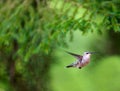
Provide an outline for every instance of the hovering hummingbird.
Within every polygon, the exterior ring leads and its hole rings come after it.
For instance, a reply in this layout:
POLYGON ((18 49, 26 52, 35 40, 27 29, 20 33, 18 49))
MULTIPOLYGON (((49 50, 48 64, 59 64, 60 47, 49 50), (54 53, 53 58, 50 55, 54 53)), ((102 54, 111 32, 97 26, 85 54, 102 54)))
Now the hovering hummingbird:
POLYGON ((73 56, 77 59, 76 62, 73 63, 65 67, 69 68, 72 67, 76 67, 80 69, 85 66, 90 62, 90 58, 91 54, 97 53, 95 52, 84 52, 83 56, 69 52, 66 52, 69 54, 73 56))

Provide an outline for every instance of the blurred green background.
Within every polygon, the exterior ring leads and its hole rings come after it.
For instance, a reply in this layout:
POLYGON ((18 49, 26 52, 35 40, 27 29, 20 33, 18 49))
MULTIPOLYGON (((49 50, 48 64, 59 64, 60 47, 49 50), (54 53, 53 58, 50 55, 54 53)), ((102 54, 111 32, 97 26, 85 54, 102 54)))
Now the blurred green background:
POLYGON ((120 0, 109 0, 111 1, 103 0, 0 0, 0 91, 79 91, 77 90, 84 91, 120 91, 120 38, 120 10, 119 8, 120 4, 120 0), (82 55, 84 51, 94 51, 99 53, 95 55, 92 55, 90 64, 85 67, 81 69, 73 68, 68 69, 64 67, 72 62, 76 59, 64 51, 68 51, 82 55))

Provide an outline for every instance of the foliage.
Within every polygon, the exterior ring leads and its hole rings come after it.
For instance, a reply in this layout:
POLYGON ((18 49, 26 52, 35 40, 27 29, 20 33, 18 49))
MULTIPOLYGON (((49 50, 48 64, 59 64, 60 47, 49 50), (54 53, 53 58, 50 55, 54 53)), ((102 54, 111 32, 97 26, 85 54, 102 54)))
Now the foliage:
POLYGON ((78 0, 61 0, 59 1, 55 0, 53 1, 57 3, 54 3, 53 6, 55 7, 51 7, 57 9, 57 11, 56 11, 59 16, 57 16, 57 21, 53 21, 53 25, 54 29, 59 29, 64 31, 65 33, 68 30, 76 30, 78 29, 84 32, 84 33, 90 31, 96 31, 101 32, 101 30, 110 30, 111 28, 115 31, 120 31, 120 23, 119 25, 120 15, 119 7, 120 3, 119 0, 107 1, 93 0, 91 3, 91 0, 84 1, 78 0))
POLYGON ((65 46, 66 44, 65 38, 67 33, 71 33, 71 39, 73 36, 72 34, 74 30, 79 30, 85 33, 89 31, 98 31, 107 29, 112 28, 116 31, 120 31, 119 18, 119 1, 104 1, 94 0, 94 2, 89 1, 83 2, 85 1, 71 0, 31 0, 1 0, 0 3, 0 58, 0 64, 2 65, 1 69, 2 71, 0 74, 2 80, 8 81, 16 91, 21 91, 21 90, 25 91, 30 90, 28 91, 33 91, 33 89, 36 91, 42 91, 48 89, 47 85, 49 81, 49 74, 50 64, 54 62, 53 60, 54 56, 53 54, 56 47, 57 46, 65 46))

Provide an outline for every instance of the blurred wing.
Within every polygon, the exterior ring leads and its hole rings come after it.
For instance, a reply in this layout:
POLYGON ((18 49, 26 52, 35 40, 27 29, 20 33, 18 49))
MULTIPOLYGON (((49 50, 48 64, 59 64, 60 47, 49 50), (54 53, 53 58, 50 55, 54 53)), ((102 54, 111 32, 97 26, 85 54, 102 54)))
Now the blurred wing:
POLYGON ((76 54, 69 52, 66 51, 67 53, 71 55, 80 60, 82 60, 82 58, 83 56, 76 54))

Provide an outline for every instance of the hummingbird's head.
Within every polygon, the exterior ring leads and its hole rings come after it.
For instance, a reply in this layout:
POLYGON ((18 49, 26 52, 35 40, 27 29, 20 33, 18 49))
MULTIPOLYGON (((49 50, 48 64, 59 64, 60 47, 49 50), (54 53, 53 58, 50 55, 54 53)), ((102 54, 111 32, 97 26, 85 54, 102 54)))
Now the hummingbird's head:
POLYGON ((86 60, 90 59, 91 53, 89 52, 84 52, 83 59, 86 60))
POLYGON ((94 54, 96 52, 84 52, 83 59, 86 60, 90 59, 91 54, 94 54))

